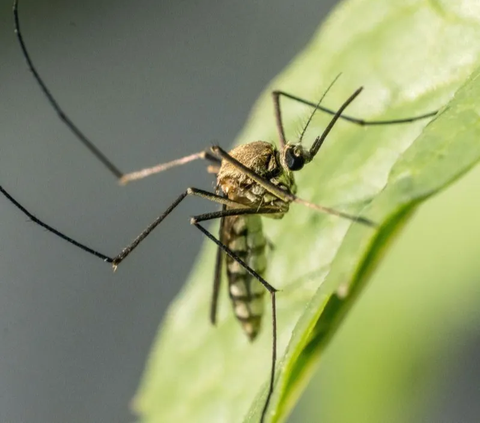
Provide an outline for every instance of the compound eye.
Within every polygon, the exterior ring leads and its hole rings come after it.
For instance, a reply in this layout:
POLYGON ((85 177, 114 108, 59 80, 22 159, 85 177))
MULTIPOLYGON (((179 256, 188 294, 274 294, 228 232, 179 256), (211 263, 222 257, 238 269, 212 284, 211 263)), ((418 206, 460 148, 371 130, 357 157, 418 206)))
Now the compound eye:
POLYGON ((285 152, 285 161, 288 168, 292 171, 296 171, 302 169, 305 163, 305 158, 301 155, 296 155, 293 148, 288 148, 285 152))

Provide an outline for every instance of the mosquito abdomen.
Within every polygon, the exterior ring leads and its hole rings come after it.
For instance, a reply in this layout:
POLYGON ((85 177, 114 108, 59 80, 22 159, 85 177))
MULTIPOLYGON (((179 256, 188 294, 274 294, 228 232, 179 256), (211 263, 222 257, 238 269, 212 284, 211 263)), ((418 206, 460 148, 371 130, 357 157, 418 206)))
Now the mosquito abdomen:
MULTIPOLYGON (((251 276, 240 263, 227 256, 227 271, 229 286, 229 293, 236 318, 238 319, 250 340, 255 339, 260 329, 264 306, 264 299, 265 289, 259 281, 251 276)), ((260 275, 263 275, 266 269, 266 261, 265 252, 266 240, 263 233, 261 220, 260 216, 253 215, 247 216, 226 217, 224 239, 231 250, 242 260, 260 275)))

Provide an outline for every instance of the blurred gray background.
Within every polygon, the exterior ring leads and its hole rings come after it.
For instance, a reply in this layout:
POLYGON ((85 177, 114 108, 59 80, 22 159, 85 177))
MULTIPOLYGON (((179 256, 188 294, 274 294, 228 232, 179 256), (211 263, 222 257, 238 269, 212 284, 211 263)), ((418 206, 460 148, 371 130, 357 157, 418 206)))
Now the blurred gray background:
MULTIPOLYGON (((21 0, 20 11, 24 36, 36 65, 65 111, 124 172, 198 151, 216 141, 227 148, 242 126, 258 93, 302 48, 336 0, 195 1, 191 0, 117 0, 75 1, 21 0)), ((128 409, 157 328, 168 305, 185 281, 203 237, 188 225, 189 215, 212 209, 204 201, 189 199, 113 274, 109 266, 31 224, 4 199, 0 199, 0 422, 127 422, 133 419, 128 409)), ((27 69, 14 36, 10 0, 0 0, 0 182, 38 216, 73 237, 113 256, 189 185, 210 189, 212 181, 201 162, 122 188, 58 120, 27 69)))

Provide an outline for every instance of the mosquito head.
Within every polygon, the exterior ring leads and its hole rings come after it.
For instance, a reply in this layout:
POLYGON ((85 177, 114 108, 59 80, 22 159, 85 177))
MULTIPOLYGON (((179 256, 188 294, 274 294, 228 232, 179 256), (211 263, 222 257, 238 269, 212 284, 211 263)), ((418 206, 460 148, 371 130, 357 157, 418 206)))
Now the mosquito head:
POLYGON ((299 143, 295 144, 287 144, 283 151, 283 162, 287 168, 291 171, 297 171, 302 169, 306 163, 311 162, 311 156, 309 150, 307 150, 299 143))

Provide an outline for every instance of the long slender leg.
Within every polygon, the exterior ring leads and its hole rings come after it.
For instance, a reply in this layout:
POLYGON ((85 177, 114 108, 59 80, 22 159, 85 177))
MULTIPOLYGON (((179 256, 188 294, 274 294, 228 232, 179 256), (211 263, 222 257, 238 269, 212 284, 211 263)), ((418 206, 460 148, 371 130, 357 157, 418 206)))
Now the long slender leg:
MULTIPOLYGON (((222 273, 223 257, 221 248, 217 247, 214 275, 212 295, 211 303, 210 308, 210 320, 213 326, 216 324, 216 320, 218 303, 218 299, 220 290, 222 273)), ((219 239, 222 244, 224 244, 223 235, 225 222, 224 217, 220 218, 219 233, 219 239)), ((226 211, 226 207, 224 204, 222 207, 222 211, 226 211)))
POLYGON ((20 26, 18 7, 18 0, 15 0, 13 6, 14 21, 16 34, 24 57, 30 70, 45 96, 61 120, 87 149, 117 178, 120 178, 123 174, 88 138, 73 122, 65 113, 53 96, 35 67, 24 42, 20 26))
POLYGON ((274 105, 274 110, 277 129, 279 136, 279 143, 282 150, 285 146, 287 142, 284 128, 282 115, 281 111, 279 91, 273 91, 272 93, 274 105))
POLYGON ((64 234, 58 230, 47 224, 39 219, 30 212, 23 206, 0 185, 0 191, 8 200, 31 220, 40 226, 71 244, 101 259, 106 262, 111 263, 113 262, 113 258, 103 254, 83 244, 64 234))
POLYGON ((312 146, 310 150, 310 161, 314 158, 326 138, 335 124, 341 116, 341 114, 353 101, 361 92, 364 89, 361 87, 355 91, 342 105, 337 111, 332 118, 327 126, 324 130, 321 136, 317 137, 312 146))
POLYGON ((216 203, 233 207, 238 207, 240 204, 221 196, 202 190, 194 188, 189 188, 177 197, 178 198, 159 216, 116 256, 113 259, 112 265, 115 271, 118 266, 141 242, 165 219, 188 195, 192 195, 200 197, 216 203))
POLYGON ((163 221, 183 199, 189 195, 200 197, 214 202, 232 207, 238 207, 242 205, 228 199, 203 190, 193 188, 189 188, 178 197, 169 208, 152 223, 130 244, 120 252, 117 256, 113 257, 108 256, 79 242, 39 219, 35 216, 22 205, 8 192, 0 185, 0 193, 4 195, 10 202, 35 223, 55 235, 80 249, 113 265, 115 270, 118 264, 126 258, 151 231, 163 221))
POLYGON ((230 209, 207 213, 195 216, 191 218, 190 223, 193 224, 201 222, 220 218, 236 216, 245 215, 252 215, 275 214, 280 213, 283 211, 277 207, 270 207, 254 208, 246 207, 244 208, 240 208, 230 209))
MULTIPOLYGON (((339 118, 362 126, 373 125, 379 125, 400 124, 409 123, 428 118, 435 116, 439 112, 438 110, 413 117, 404 118, 388 120, 381 120, 377 121, 373 120, 365 120, 342 114, 339 118)), ((330 115, 335 115, 335 111, 310 101, 301 98, 283 91, 276 90, 272 92, 273 98, 276 104, 280 102, 279 98, 282 96, 315 108, 330 115)))
POLYGON ((217 246, 234 260, 238 262, 249 274, 255 278, 267 289, 271 296, 272 316, 272 354, 270 376, 269 388, 261 416, 260 422, 263 423, 273 392, 274 384, 277 349, 277 330, 276 307, 276 295, 277 290, 242 260, 224 244, 220 242, 217 238, 202 226, 196 222, 194 216, 192 224, 196 227, 206 236, 216 244, 217 246))
MULTIPOLYGON (((195 160, 201 159, 206 160, 213 162, 214 166, 220 165, 220 160, 212 155, 209 151, 206 150, 201 152, 196 153, 177 159, 173 160, 169 162, 158 164, 154 166, 146 168, 140 170, 125 174, 119 180, 120 184, 124 185, 132 181, 142 179, 151 175, 162 172, 168 169, 186 164, 195 160)), ((212 169, 212 166, 208 167, 212 169)), ((218 173, 213 171, 212 173, 218 173)))

